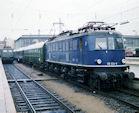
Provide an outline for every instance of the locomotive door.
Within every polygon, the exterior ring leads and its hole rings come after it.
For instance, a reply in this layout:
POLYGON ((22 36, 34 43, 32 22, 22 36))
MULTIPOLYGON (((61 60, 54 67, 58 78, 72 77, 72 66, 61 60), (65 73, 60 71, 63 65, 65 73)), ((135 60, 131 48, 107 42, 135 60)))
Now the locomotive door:
POLYGON ((83 39, 81 37, 79 40, 79 64, 83 64, 83 39))

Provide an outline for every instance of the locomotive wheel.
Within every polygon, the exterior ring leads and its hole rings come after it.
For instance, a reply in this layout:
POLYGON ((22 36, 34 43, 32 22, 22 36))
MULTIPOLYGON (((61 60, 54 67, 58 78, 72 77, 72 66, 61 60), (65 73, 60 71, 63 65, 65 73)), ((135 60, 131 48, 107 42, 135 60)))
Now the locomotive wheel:
POLYGON ((90 79, 89 81, 89 85, 91 89, 94 89, 98 87, 96 87, 97 85, 97 80, 90 79))

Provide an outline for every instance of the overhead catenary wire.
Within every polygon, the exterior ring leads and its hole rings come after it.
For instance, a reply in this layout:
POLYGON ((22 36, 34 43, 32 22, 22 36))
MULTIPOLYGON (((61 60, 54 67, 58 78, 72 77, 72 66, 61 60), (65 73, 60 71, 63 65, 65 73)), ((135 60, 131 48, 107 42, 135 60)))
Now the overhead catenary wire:
POLYGON ((139 8, 139 6, 135 7, 128 9, 125 10, 117 13, 116 14, 112 14, 112 16, 108 16, 108 17, 102 19, 102 20, 106 20, 116 17, 116 16, 122 14, 120 13, 125 13, 131 11, 132 11, 139 8))

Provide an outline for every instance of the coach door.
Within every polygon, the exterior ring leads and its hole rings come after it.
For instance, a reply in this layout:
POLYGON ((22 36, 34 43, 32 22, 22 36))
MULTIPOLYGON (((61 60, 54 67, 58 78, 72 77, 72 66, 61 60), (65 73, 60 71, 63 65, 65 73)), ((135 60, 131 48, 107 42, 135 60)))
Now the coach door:
POLYGON ((83 64, 83 39, 81 37, 79 40, 79 64, 83 64))

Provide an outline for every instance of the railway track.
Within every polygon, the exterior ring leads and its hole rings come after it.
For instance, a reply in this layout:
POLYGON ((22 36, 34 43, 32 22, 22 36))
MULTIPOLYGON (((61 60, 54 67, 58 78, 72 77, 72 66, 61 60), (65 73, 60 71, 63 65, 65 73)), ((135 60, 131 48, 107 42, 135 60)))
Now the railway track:
POLYGON ((138 113, 139 111, 139 101, 138 94, 133 94, 132 92, 125 90, 119 90, 117 91, 102 92, 98 92, 100 91, 97 92, 105 96, 118 100, 119 102, 124 104, 128 106, 133 109, 137 110, 138 113))
POLYGON ((17 112, 22 112, 29 113, 27 112, 35 113, 39 112, 52 113, 76 113, 81 112, 81 110, 76 108, 76 107, 72 105, 66 101, 62 98, 58 96, 55 92, 49 91, 51 90, 47 88, 42 85, 34 80, 30 77, 28 76, 24 73, 18 68, 11 64, 5 64, 4 66, 7 77, 11 90, 14 100, 16 106, 17 112), (21 79, 20 80, 20 81, 17 80, 21 79))
POLYGON ((122 89, 120 89, 116 91, 115 90, 113 91, 107 91, 93 90, 87 86, 73 82, 74 81, 69 81, 67 82, 71 82, 71 83, 76 85, 77 86, 82 88, 90 92, 92 92, 96 94, 97 94, 110 98, 112 98, 127 106, 129 106, 131 108, 136 110, 137 112, 135 113, 139 113, 139 92, 137 91, 122 89))
MULTIPOLYGON (((112 98, 127 106, 128 106, 133 109, 135 109, 138 113, 139 111, 139 93, 132 90, 128 90, 122 89, 115 91, 105 91, 93 90, 87 86, 86 86, 82 84, 80 84, 76 82, 68 80, 65 80, 68 82, 74 85, 84 89, 91 92, 95 92, 97 94, 110 98, 112 98)), ((60 79, 58 75, 57 77, 60 79)), ((54 74, 55 75, 53 72, 52 75, 54 74)), ((49 74, 51 74, 50 72, 49 74)))

